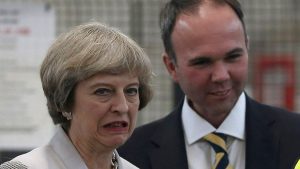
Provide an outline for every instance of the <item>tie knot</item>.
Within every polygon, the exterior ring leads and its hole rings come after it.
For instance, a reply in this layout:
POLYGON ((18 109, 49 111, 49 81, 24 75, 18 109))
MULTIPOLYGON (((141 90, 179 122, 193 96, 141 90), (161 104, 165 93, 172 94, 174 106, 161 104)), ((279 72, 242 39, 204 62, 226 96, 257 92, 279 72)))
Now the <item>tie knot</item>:
POLYGON ((212 146, 215 152, 227 152, 226 144, 226 140, 227 136, 225 134, 221 133, 218 133, 215 132, 211 133, 203 137, 204 139, 205 140, 212 146))

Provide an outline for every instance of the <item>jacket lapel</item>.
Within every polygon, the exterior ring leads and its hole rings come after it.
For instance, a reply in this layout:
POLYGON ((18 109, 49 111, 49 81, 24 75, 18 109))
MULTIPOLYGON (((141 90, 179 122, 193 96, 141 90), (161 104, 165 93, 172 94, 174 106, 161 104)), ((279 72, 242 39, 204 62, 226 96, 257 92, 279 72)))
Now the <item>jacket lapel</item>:
POLYGON ((181 119, 181 111, 182 103, 177 109, 168 116, 159 128, 159 130, 152 136, 151 140, 154 147, 150 152, 149 150, 149 155, 153 168, 162 169, 170 169, 175 168, 188 169, 185 145, 184 138, 183 129, 181 119))
POLYGON ((278 148, 279 142, 278 136, 275 133, 275 122, 274 117, 268 116, 269 113, 262 112, 265 110, 262 105, 247 97, 246 102, 246 169, 276 169, 278 165, 277 164, 276 156, 278 148))

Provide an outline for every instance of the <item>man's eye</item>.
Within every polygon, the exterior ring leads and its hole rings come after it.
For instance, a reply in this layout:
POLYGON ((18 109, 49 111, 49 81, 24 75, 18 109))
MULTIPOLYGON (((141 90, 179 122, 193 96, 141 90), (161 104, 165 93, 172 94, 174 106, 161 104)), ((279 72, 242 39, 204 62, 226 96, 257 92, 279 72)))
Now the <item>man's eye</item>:
POLYGON ((200 60, 196 62, 195 61, 195 65, 201 65, 199 66, 203 65, 207 65, 211 62, 207 60, 200 60))
POLYGON ((134 96, 138 94, 138 88, 127 88, 129 89, 125 89, 127 90, 125 91, 127 95, 132 96, 134 96))
POLYGON ((112 93, 113 92, 109 89, 105 88, 100 88, 96 90, 95 93, 97 95, 102 96, 106 96, 112 93))
POLYGON ((237 54, 239 53, 235 54, 232 54, 227 57, 227 60, 230 61, 234 61, 239 58, 240 58, 241 54, 237 54))
POLYGON ((196 58, 198 59, 191 60, 189 63, 189 65, 194 66, 205 66, 211 64, 211 60, 206 58, 196 58))

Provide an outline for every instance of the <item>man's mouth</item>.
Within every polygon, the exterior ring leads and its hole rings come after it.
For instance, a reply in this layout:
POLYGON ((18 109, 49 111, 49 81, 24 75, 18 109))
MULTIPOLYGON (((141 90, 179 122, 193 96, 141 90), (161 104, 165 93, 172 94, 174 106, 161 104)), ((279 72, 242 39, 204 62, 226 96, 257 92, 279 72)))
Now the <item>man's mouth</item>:
POLYGON ((230 91, 230 89, 225 90, 215 91, 211 92, 212 95, 219 96, 226 96, 230 91))

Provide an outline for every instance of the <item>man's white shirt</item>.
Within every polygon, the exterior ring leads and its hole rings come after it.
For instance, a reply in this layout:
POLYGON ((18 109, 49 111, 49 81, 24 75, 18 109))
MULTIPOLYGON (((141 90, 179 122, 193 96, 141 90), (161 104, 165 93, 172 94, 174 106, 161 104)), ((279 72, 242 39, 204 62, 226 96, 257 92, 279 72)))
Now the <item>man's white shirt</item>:
POLYGON ((232 164, 234 168, 239 169, 245 169, 245 120, 246 106, 245 95, 246 94, 242 93, 234 107, 226 118, 221 125, 217 129, 199 115, 190 107, 188 103, 187 98, 185 98, 182 110, 182 119, 185 139, 185 143, 187 154, 188 163, 189 169, 210 169, 215 159, 215 153, 212 147, 206 142, 202 140, 202 137, 212 132, 219 132, 228 135, 227 140, 227 146, 230 164, 232 164))

